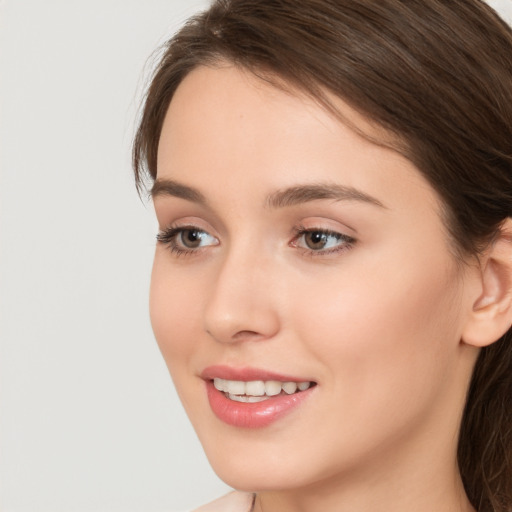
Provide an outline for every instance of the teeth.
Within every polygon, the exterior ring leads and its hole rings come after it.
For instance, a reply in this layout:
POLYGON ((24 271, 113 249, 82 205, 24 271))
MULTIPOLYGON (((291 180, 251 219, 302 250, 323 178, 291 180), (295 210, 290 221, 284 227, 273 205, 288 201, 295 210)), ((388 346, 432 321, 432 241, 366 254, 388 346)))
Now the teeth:
POLYGON ((262 396, 256 396, 238 395, 228 394, 229 399, 240 402, 247 402, 251 403, 260 402, 266 400, 270 397, 262 396))
POLYGON ((223 379, 217 378, 215 378, 214 381, 214 385, 217 390, 225 392, 227 391, 227 381, 223 379))
POLYGON ((268 381, 266 382, 265 383, 265 394, 268 396, 274 396, 278 395, 281 391, 282 390, 282 386, 281 382, 277 381, 268 381))
POLYGON ((259 381, 236 381, 214 378, 213 382, 216 389, 223 392, 227 393, 230 399, 241 402, 258 402, 267 399, 267 397, 279 395, 283 391, 287 394, 292 394, 298 391, 305 391, 311 386, 311 382, 306 381, 302 382, 259 381))
POLYGON ((227 381, 227 392, 232 395, 245 395, 246 393, 246 383, 242 381, 227 381))
POLYGON ((251 381, 246 383, 246 394, 256 396, 261 396, 265 395, 265 383, 262 381, 251 381))
POLYGON ((298 387, 297 383, 293 382, 286 382, 282 384, 282 388, 287 394, 291 394, 295 393, 298 387))

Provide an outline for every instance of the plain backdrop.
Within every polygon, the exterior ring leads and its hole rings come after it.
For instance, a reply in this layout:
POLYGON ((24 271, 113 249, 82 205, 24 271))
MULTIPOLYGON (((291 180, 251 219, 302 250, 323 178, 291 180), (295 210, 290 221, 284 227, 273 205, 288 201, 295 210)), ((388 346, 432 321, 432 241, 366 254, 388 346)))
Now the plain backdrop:
MULTIPOLYGON (((192 13, 206 6, 206 0, 0 0, 0 329, 0 512, 151 512, 188 510, 227 491, 227 487, 215 477, 181 408, 151 332, 147 303, 149 276, 156 229, 150 204, 143 205, 135 191, 130 168, 130 145, 144 81, 151 67, 150 54, 192 13)), ((497 0, 491 3, 510 21, 512 17, 512 0, 497 0)))

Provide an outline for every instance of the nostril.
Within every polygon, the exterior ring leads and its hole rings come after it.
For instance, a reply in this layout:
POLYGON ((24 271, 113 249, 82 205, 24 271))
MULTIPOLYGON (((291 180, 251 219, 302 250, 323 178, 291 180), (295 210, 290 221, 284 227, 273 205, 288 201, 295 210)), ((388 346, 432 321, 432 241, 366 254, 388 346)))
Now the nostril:
POLYGON ((213 340, 223 343, 237 343, 247 341, 255 341, 272 338, 279 330, 280 324, 277 309, 267 297, 257 298, 254 294, 241 299, 239 294, 235 293, 226 286, 216 288, 215 296, 211 298, 205 306, 203 317, 204 330, 213 340))
POLYGON ((262 334, 255 331, 247 330, 242 330, 238 332, 233 336, 233 340, 237 341, 238 340, 253 338, 262 337, 262 334))

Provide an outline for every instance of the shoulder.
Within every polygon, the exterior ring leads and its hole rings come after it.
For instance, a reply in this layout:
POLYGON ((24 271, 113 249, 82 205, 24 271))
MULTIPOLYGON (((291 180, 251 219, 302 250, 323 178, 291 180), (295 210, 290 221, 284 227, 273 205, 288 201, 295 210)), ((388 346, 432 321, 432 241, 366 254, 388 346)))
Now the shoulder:
POLYGON ((250 512, 252 507, 253 499, 253 494, 238 491, 234 491, 213 501, 194 510, 193 512, 250 512))

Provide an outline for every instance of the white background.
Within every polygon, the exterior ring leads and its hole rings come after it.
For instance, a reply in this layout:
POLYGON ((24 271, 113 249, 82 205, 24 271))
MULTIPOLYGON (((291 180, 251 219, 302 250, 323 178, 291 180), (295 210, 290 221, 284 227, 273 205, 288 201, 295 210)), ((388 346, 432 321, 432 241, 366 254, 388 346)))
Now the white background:
MULTIPOLYGON (((213 474, 179 404, 152 335, 147 310, 148 283, 156 229, 150 205, 144 206, 135 193, 130 166, 130 145, 149 54, 193 12, 206 6, 205 0, 0 0, 0 263, 0 512, 178 511, 194 507, 228 490, 213 474)), ((512 20, 512 0, 493 1, 508 20, 512 20)))

